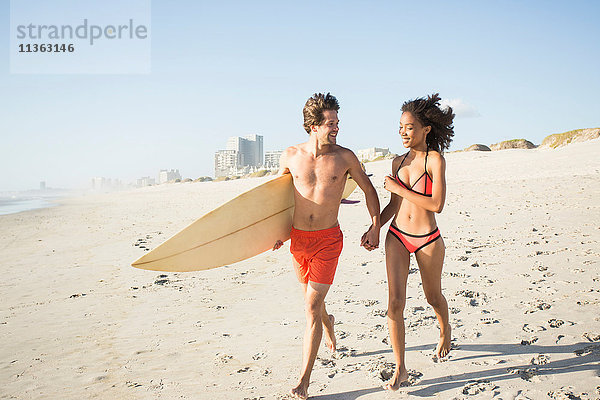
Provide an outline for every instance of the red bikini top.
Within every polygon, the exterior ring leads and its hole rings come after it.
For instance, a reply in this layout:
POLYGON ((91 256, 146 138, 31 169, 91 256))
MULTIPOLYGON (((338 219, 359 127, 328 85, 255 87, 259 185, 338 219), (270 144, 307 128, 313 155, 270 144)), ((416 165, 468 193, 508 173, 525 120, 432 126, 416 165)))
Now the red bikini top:
POLYGON ((409 153, 407 153, 402 160, 400 165, 394 177, 398 183, 407 189, 424 196, 431 197, 432 195, 432 186, 433 184, 432 179, 429 175, 426 168, 428 152, 428 148, 425 159, 425 170, 423 174, 418 178, 412 186, 410 186, 405 183, 399 178, 398 173, 404 162, 409 153))

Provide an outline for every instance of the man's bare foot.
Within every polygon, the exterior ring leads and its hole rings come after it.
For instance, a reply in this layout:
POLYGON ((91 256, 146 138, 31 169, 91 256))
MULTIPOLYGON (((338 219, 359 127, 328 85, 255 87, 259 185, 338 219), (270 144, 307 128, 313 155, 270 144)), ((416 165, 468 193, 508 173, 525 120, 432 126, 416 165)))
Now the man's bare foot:
POLYGON ((301 381, 296 388, 291 389, 290 394, 296 398, 303 399, 307 399, 308 397, 308 385, 305 386, 301 381))
POLYGON ((334 327, 335 319, 333 315, 329 314, 328 316, 329 320, 329 324, 325 323, 323 324, 324 328, 324 333, 325 343, 328 348, 333 352, 337 351, 336 350, 336 340, 334 332, 334 327))
POLYGON ((386 384, 385 388, 386 390, 397 391, 400 387, 405 385, 408 381, 408 374, 405 367, 400 368, 402 369, 396 369, 393 376, 390 381, 386 384))
POLYGON ((440 359, 446 357, 449 353, 451 349, 451 328, 448 323, 446 329, 440 331, 440 341, 436 349, 436 356, 440 359))

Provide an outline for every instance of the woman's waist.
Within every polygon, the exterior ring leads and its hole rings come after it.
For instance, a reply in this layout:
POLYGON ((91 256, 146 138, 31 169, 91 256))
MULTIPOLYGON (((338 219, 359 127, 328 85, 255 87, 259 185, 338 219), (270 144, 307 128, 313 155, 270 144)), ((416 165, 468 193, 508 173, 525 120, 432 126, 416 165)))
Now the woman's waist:
POLYGON ((431 215, 406 215, 398 214, 393 220, 391 225, 395 226, 397 230, 398 229, 407 233, 414 234, 425 234, 434 231, 437 227, 437 223, 432 212, 431 215))

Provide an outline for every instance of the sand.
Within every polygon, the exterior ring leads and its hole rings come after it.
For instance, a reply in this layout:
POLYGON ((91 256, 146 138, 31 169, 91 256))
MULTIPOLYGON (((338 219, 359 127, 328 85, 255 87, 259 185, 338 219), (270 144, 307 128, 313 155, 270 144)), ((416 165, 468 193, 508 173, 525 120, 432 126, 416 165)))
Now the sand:
MULTIPOLYGON (((290 263, 289 245, 233 265, 202 272, 165 274, 135 269, 128 265, 146 250, 140 247, 153 248, 210 209, 269 178, 260 178, 216 183, 183 183, 70 199, 58 207, 0 216, 0 343, 0 399, 286 399, 299 374, 304 321, 302 296, 290 263)), ((339 351, 332 357, 323 344, 316 362, 309 391, 312 399, 413 399, 427 397, 443 399, 600 399, 600 200, 600 139, 556 149, 511 150, 447 154, 448 203, 437 219, 448 249, 442 283, 450 308, 455 347, 447 362, 434 362, 432 357, 439 333, 433 311, 425 301, 416 264, 411 265, 406 311, 407 341, 406 359, 412 385, 392 394, 381 389, 385 379, 391 375, 393 358, 386 326, 387 290, 383 248, 369 253, 359 246, 360 237, 370 223, 361 191, 349 197, 359 203, 342 205, 339 218, 346 240, 334 285, 327 296, 328 310, 335 315, 339 351)), ((366 164, 384 207, 390 197, 381 186, 391 160, 366 164)))

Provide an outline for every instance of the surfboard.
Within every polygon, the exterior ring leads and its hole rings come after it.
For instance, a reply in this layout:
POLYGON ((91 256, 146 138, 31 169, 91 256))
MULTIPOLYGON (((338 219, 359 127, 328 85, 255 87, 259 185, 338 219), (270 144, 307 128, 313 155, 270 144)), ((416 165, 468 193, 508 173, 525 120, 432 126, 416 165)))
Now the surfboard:
MULTIPOLYGON (((285 174, 256 187, 242 194, 204 215, 159 246, 132 263, 133 267, 149 270, 172 272, 182 272, 204 270, 231 264, 252 257, 272 248, 277 240, 286 241, 290 236, 294 206, 294 193, 291 174, 285 174)), ((356 182, 349 176, 343 194, 344 198, 350 195, 357 186, 356 182)))

